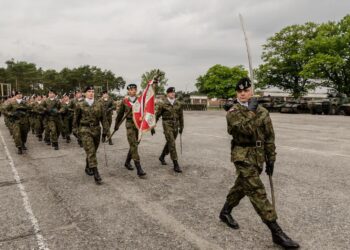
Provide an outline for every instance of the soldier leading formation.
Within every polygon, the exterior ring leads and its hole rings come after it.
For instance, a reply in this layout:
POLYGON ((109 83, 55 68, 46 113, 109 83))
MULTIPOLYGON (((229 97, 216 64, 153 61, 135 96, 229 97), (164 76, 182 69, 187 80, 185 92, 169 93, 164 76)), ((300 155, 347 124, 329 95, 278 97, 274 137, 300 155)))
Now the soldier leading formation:
MULTIPOLYGON (((93 86, 88 86, 85 90, 85 99, 79 89, 70 95, 64 94, 62 99, 58 99, 57 94, 54 90, 50 90, 47 97, 34 95, 25 101, 21 92, 17 91, 1 105, 0 114, 4 114, 4 119, 20 155, 26 151, 27 136, 30 131, 37 136, 38 140, 52 146, 55 150, 59 150, 58 139, 61 134, 68 144, 71 142, 71 133, 75 136, 79 145, 83 148, 86 154, 85 174, 92 176, 98 186, 103 182, 98 170, 97 153, 101 138, 103 143, 108 139, 108 144, 113 145, 110 129, 112 122, 112 115, 116 107, 106 90, 99 100, 95 100, 95 94, 93 86)), ((268 199, 265 188, 260 178, 265 163, 265 172, 271 177, 273 173, 276 157, 275 137, 272 122, 268 112, 252 95, 251 83, 249 78, 242 78, 236 85, 237 98, 225 106, 227 123, 227 132, 232 136, 231 147, 231 160, 235 166, 237 178, 227 197, 219 216, 220 220, 233 229, 239 229, 239 224, 231 214, 233 210, 245 196, 249 198, 255 210, 270 230, 273 242, 287 249, 299 248, 299 244, 288 237, 277 223, 277 215, 275 209, 268 199)), ((170 154, 175 172, 181 173, 182 169, 179 164, 175 141, 179 134, 181 135, 184 129, 184 119, 182 105, 175 98, 175 88, 169 87, 165 100, 157 105, 156 122, 161 118, 166 142, 159 159, 162 165, 166 165, 165 157, 170 154)), ((138 130, 133 120, 132 108, 137 99, 137 86, 130 83, 127 87, 128 94, 121 103, 116 117, 114 131, 118 130, 124 120, 129 147, 124 166, 128 170, 132 171, 134 168, 131 163, 132 159, 139 177, 143 178, 146 174, 142 167, 138 149, 138 130)), ((155 135, 155 130, 151 129, 151 134, 155 135)))

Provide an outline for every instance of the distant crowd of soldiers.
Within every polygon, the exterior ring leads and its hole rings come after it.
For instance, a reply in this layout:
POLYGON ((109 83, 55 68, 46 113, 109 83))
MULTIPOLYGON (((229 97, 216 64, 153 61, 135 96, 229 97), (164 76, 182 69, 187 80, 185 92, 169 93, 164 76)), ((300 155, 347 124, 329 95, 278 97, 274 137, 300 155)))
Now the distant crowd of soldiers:
MULTIPOLYGON (((100 141, 109 143, 109 145, 113 145, 110 128, 112 123, 113 110, 117 110, 117 103, 111 98, 106 90, 102 92, 102 96, 95 100, 95 95, 93 86, 88 86, 84 92, 77 90, 73 93, 69 94, 63 94, 60 98, 54 90, 49 90, 47 96, 37 95, 33 95, 29 97, 24 97, 22 93, 17 91, 3 102, 0 107, 0 111, 4 116, 5 123, 13 138, 19 155, 22 155, 27 149, 27 137, 30 132, 37 137, 38 141, 42 141, 53 148, 55 150, 59 150, 58 140, 61 135, 66 143, 70 143, 72 139, 72 134, 76 137, 78 144, 86 151, 86 166, 85 171, 87 175, 93 176, 97 184, 101 184, 102 180, 97 169, 97 159, 96 155, 100 141)), ((172 160, 174 165, 174 171, 180 173, 182 172, 178 162, 175 143, 178 133, 182 133, 183 129, 183 116, 182 105, 175 98, 175 88, 171 87, 167 89, 167 96, 164 102, 158 103, 155 118, 157 120, 162 117, 163 122, 164 134, 167 141, 159 158, 162 165, 166 165, 165 156, 170 154, 172 160)), ((115 123, 114 131, 118 130, 121 124, 125 120, 128 141, 130 148, 124 165, 129 171, 134 169, 130 161, 133 160, 139 177, 147 175, 140 165, 140 157, 138 153, 138 129, 133 120, 132 107, 137 100, 137 86, 134 84, 127 85, 128 95, 120 102, 115 123)), ((151 133, 154 134, 156 130, 152 129, 151 133)))

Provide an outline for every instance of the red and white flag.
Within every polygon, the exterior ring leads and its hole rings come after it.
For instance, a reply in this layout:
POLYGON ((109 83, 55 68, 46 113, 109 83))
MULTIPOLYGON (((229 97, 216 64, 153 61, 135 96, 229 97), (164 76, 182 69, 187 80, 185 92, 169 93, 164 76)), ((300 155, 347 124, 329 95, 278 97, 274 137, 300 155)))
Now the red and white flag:
POLYGON ((150 130, 155 127, 156 123, 155 116, 155 102, 154 89, 152 85, 153 84, 153 80, 152 80, 148 82, 148 83, 142 94, 137 100, 134 104, 132 109, 133 111, 133 119, 136 126, 139 130, 139 136, 138 140, 140 141, 142 137, 142 133, 146 132, 150 130))

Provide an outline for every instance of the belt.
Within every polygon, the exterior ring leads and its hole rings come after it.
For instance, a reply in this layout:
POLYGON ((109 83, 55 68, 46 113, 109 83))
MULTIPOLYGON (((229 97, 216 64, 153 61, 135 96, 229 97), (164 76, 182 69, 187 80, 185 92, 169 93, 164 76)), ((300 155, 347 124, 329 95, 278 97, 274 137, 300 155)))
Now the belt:
POLYGON ((85 124, 80 124, 80 126, 85 127, 95 127, 99 126, 99 124, 89 123, 87 124, 83 123, 85 124))
POLYGON ((260 140, 256 140, 258 141, 247 143, 239 143, 235 144, 236 146, 245 147, 256 147, 258 148, 262 147, 262 141, 260 140))

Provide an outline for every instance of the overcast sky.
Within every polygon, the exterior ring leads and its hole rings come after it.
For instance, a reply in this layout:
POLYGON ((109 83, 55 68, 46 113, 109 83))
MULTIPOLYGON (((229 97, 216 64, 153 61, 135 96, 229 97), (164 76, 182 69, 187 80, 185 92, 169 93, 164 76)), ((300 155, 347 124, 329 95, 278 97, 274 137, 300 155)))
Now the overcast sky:
POLYGON ((0 0, 0 66, 3 66, 5 61, 11 58, 33 62, 45 69, 52 68, 59 70, 65 67, 75 67, 87 64, 111 70, 124 78, 128 82, 140 83, 141 74, 154 68, 159 68, 165 71, 171 85, 183 90, 195 90, 194 84, 198 76, 205 73, 208 68, 216 64, 234 66, 239 64, 248 65, 244 41, 237 13, 243 14, 251 45, 254 67, 261 63, 261 45, 265 43, 266 39, 287 25, 300 24, 308 21, 321 22, 340 19, 350 12, 350 0, 193 0, 161 0, 155 1, 141 0, 0 0))

